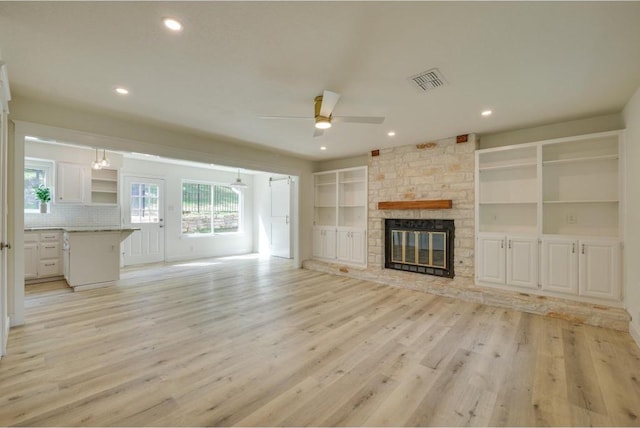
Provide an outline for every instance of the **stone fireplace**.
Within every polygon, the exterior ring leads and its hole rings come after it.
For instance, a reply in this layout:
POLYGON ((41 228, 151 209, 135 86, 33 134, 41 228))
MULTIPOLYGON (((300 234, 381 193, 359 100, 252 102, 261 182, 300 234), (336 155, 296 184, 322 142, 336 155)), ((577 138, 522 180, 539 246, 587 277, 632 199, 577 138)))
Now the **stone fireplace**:
POLYGON ((385 268, 430 275, 452 278, 454 277, 454 243, 455 229, 453 220, 427 219, 386 219, 384 240, 385 250, 385 268))

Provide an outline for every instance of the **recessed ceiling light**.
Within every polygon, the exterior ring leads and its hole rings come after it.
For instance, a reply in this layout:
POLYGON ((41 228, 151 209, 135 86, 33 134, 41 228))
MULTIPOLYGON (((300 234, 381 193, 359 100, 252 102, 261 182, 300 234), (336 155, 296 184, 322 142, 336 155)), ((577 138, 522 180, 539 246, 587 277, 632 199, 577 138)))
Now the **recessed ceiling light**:
POLYGON ((181 23, 175 19, 171 18, 164 18, 163 21, 163 25, 164 23, 165 27, 172 31, 177 32, 182 31, 183 27, 181 23))
POLYGON ((395 136, 397 134, 393 131, 389 131, 387 135, 391 137, 395 136))
POLYGON ((322 146, 321 145, 320 150, 324 151, 328 149, 327 148, 326 146, 322 146))
POLYGON ((115 90, 118 94, 125 95, 129 94, 129 90, 123 87, 116 87, 115 90))
POLYGON ((492 110, 486 110, 481 112, 481 115, 486 117, 492 115, 492 110))

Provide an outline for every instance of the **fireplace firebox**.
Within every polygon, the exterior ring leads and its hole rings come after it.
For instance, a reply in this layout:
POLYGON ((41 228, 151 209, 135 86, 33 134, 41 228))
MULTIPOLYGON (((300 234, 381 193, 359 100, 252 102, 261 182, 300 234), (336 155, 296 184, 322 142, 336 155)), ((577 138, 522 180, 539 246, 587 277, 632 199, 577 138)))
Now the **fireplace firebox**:
POLYGON ((454 235, 455 229, 453 220, 429 219, 385 219, 385 268, 452 278, 454 277, 454 235))

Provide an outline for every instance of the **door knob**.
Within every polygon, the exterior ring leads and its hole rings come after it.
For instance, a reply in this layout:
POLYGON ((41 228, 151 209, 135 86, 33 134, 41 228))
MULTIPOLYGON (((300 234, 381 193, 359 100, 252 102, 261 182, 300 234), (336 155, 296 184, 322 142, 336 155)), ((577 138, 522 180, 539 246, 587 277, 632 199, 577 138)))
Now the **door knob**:
POLYGON ((0 250, 3 250, 4 248, 11 249, 11 244, 9 243, 0 243, 0 250))

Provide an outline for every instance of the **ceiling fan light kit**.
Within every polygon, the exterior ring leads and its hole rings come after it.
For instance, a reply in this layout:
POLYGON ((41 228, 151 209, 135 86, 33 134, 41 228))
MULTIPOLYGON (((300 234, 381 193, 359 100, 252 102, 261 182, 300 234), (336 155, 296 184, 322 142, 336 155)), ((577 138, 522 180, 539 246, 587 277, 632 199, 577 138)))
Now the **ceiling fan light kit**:
MULTIPOLYGON (((323 135, 323 131, 332 127, 332 121, 352 123, 371 124, 380 124, 384 121, 385 117, 357 116, 333 116, 333 110, 340 98, 340 94, 325 90, 322 95, 314 97, 314 117, 315 131, 313 135, 315 137, 323 135)), ((262 116, 263 119, 311 119, 311 117, 279 116, 262 116)))
POLYGON ((318 129, 327 129, 331 127, 331 120, 330 116, 329 118, 321 116, 317 116, 315 119, 315 127, 318 129))

